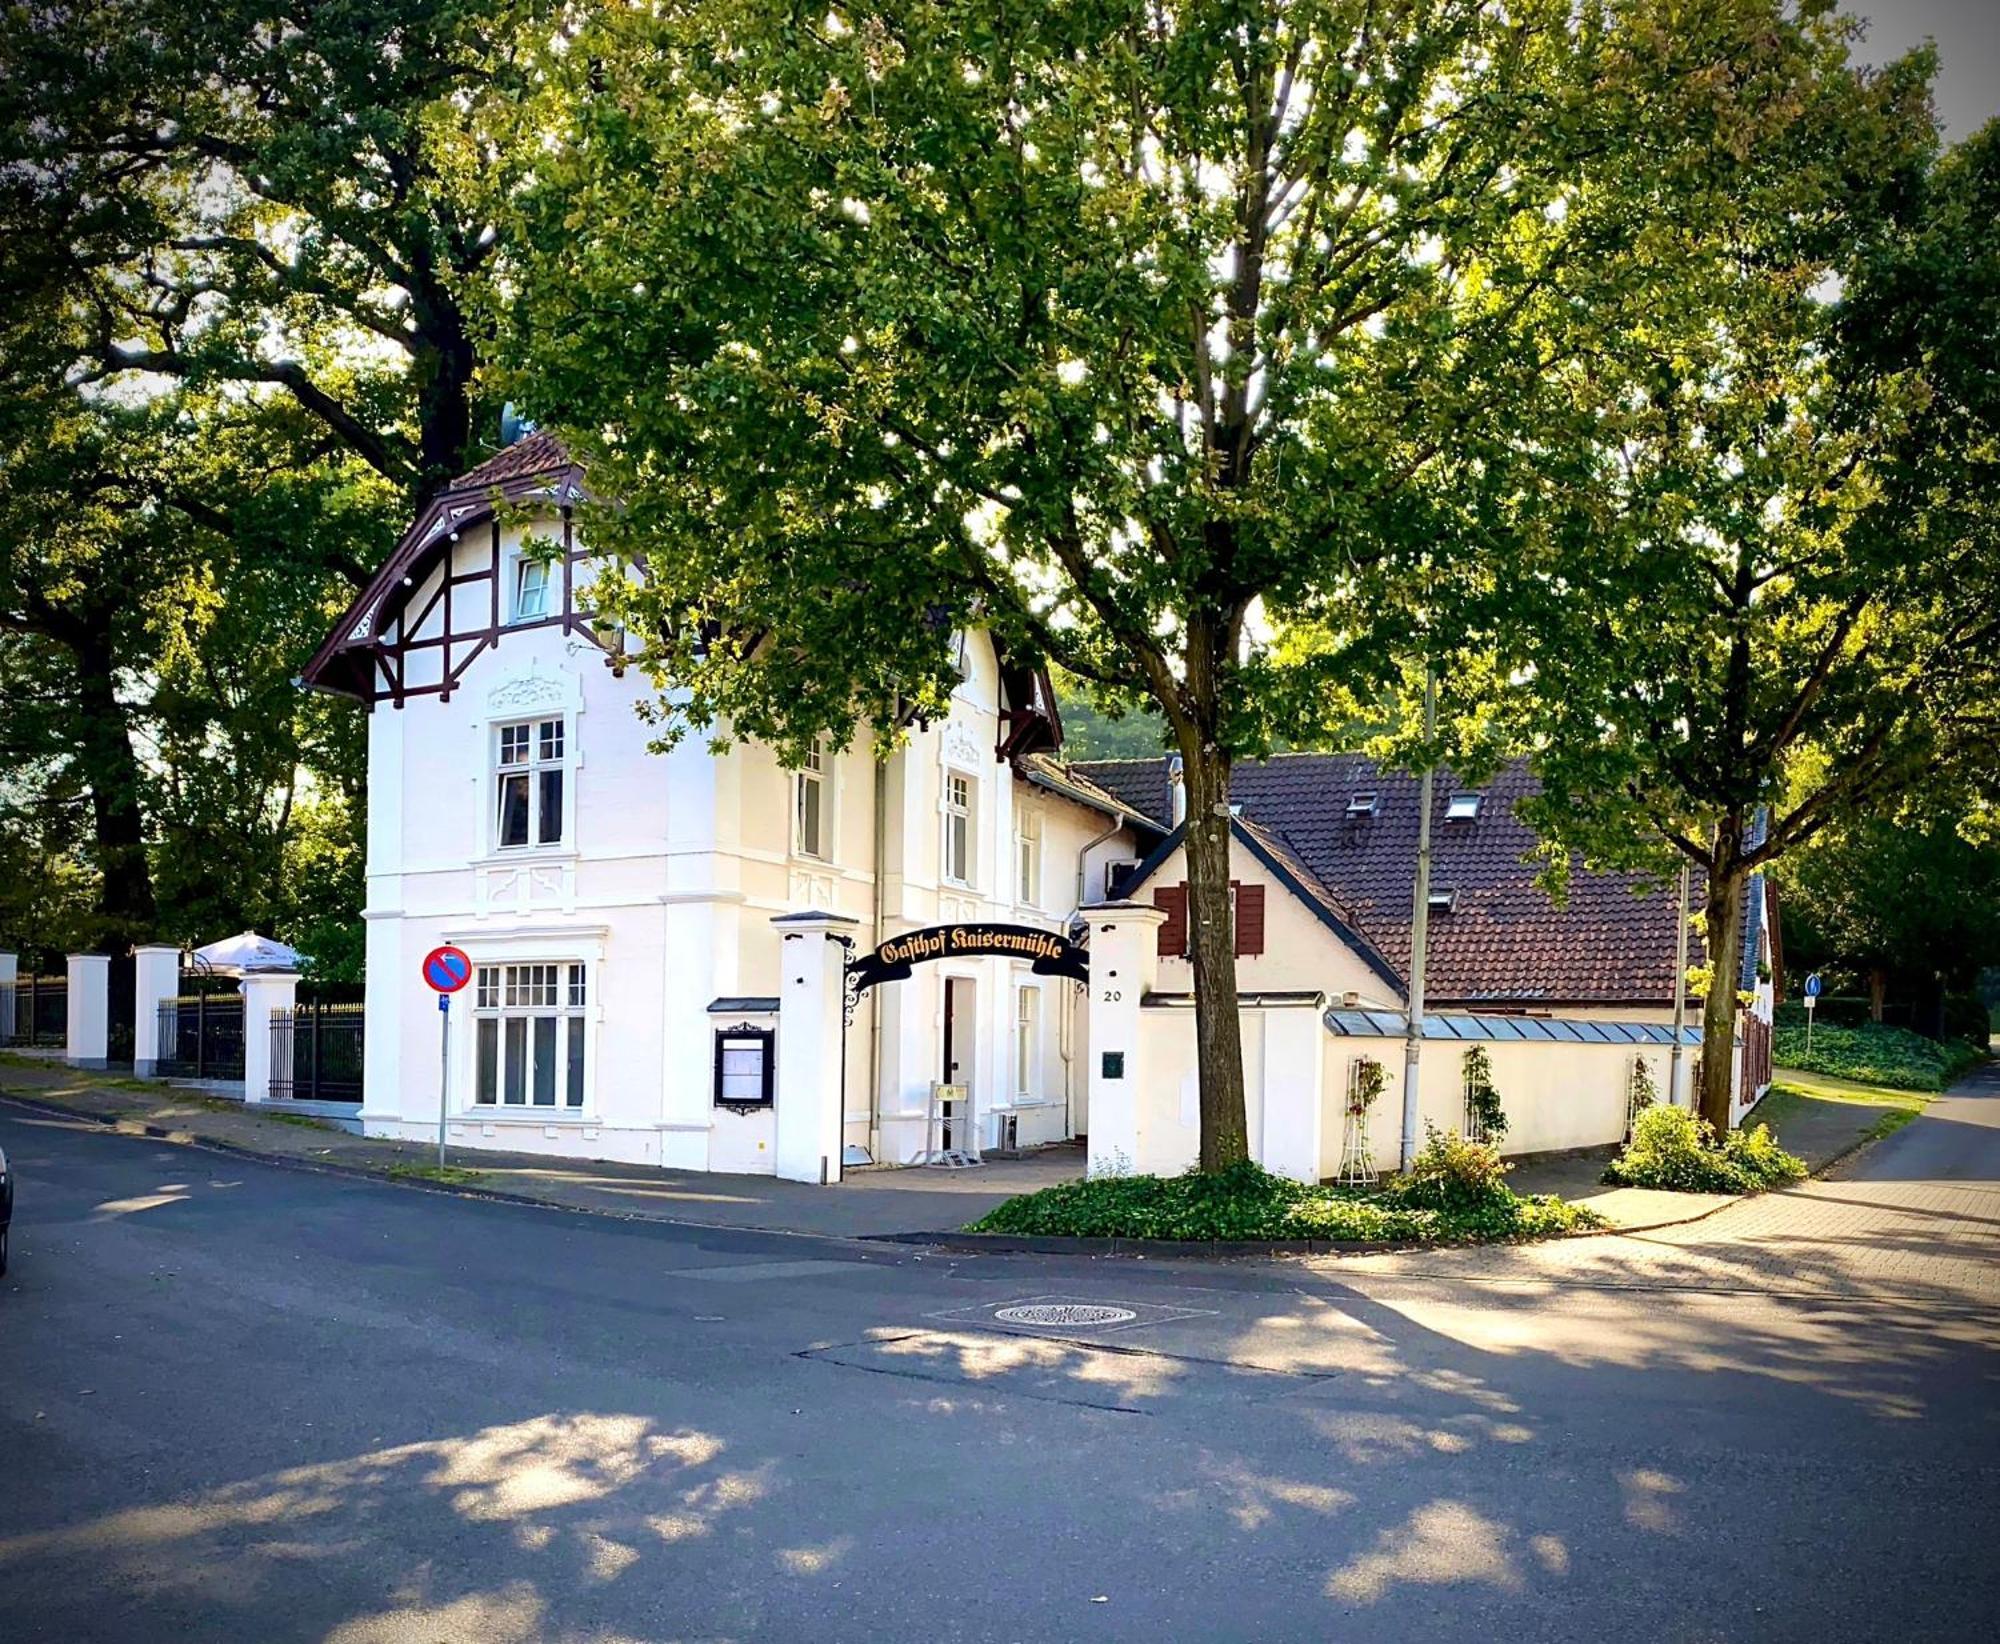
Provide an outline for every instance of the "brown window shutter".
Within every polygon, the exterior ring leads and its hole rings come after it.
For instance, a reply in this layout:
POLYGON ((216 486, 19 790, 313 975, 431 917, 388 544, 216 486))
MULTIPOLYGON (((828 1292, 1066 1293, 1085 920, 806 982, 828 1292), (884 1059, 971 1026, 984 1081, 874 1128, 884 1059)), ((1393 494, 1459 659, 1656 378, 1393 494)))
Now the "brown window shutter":
POLYGON ((1236 927, 1235 932, 1235 951, 1238 956, 1259 955, 1265 950, 1265 907, 1266 887, 1262 885, 1238 883, 1235 888, 1236 927))
POLYGON ((1159 927, 1157 952, 1160 956, 1181 957, 1187 950, 1187 887, 1184 883, 1176 887, 1156 889, 1153 903, 1167 914, 1166 921, 1159 927))

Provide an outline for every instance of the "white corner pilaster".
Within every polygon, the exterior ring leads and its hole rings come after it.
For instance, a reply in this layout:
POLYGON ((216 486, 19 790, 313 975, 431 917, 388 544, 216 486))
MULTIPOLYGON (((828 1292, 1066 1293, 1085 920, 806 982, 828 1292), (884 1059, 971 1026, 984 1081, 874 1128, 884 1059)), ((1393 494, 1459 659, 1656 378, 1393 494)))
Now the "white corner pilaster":
POLYGON ((775 1129, 776 1174, 781 1178, 819 1184, 837 1183, 841 1178, 843 1143, 843 1016, 845 968, 857 919, 815 911, 777 916, 770 922, 780 935, 780 1005, 776 1048, 775 1129))
POLYGON ((179 986, 180 950, 169 944, 141 944, 134 949, 134 1070, 136 1077, 155 1077, 162 1054, 160 1042, 160 1004, 177 996, 179 986))
POLYGON ((270 1100, 272 1079, 271 1024, 274 1012, 294 1009, 299 975, 294 972, 263 972, 244 975, 239 986, 243 1001, 244 1058, 244 1090, 246 1102, 261 1103, 270 1100))
POLYGON ((108 1064, 108 1008, 109 956, 93 954, 71 954, 67 956, 67 1023, 66 1060, 69 1066, 86 1069, 104 1069, 108 1064))
POLYGON ((1150 904, 1115 902, 1082 909, 1089 922, 1089 1174, 1096 1177, 1144 1170, 1146 1070, 1142 1054, 1141 999, 1154 986, 1159 928, 1166 918, 1164 911, 1150 904))

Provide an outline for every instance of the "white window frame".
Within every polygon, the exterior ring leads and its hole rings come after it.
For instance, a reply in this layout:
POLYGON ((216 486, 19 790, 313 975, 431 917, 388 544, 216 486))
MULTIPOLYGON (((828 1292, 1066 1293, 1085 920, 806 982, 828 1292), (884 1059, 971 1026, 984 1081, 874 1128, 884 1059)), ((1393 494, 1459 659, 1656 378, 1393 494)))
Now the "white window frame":
POLYGON ((1038 1100, 1040 1081, 1041 1035, 1041 988, 1031 985, 1017 987, 1014 1032, 1013 1083, 1015 1099, 1030 1102, 1038 1100))
POLYGON ((1015 840, 1015 895, 1018 906, 1037 909, 1042 908, 1043 882, 1043 818, 1038 809, 1024 808, 1017 813, 1015 840))
POLYGON ((832 802, 834 787, 823 741, 816 741, 807 756, 807 763, 793 773, 792 835, 794 855, 818 861, 829 861, 833 858, 832 837, 832 802), (817 796, 817 840, 808 846, 805 826, 806 802, 809 789, 817 796))
POLYGON ((556 564, 524 549, 512 555, 513 573, 509 581, 509 625, 518 625, 546 620, 556 613, 551 610, 551 601, 556 585, 556 564), (531 578, 539 598, 534 608, 530 609, 527 598, 531 578))
POLYGON ((540 1119, 588 1117, 593 1107, 593 1054, 590 1044, 590 965, 575 958, 503 959, 475 965, 472 987, 472 1031, 470 1097, 460 1108, 467 1116, 518 1115, 540 1119), (553 1022, 547 1037, 552 1102, 535 1101, 537 1075, 542 1066, 538 1022, 553 1022), (519 1077, 520 1100, 509 1100, 510 1077, 517 1057, 524 1058, 519 1077), (524 1024, 517 1036, 508 1026, 515 1021, 524 1024))
POLYGON ((976 882, 977 854, 977 814, 979 795, 978 778, 963 770, 947 766, 944 772, 941 797, 940 876, 945 883, 967 889, 973 888, 976 882), (953 848, 955 825, 963 823, 961 859, 954 873, 953 848), (955 788, 961 787, 963 797, 955 797, 955 788))
POLYGON ((490 776, 486 787, 491 848, 495 854, 514 855, 563 851, 571 848, 574 817, 575 736, 573 716, 564 711, 493 721, 489 727, 490 776), (502 797, 507 780, 517 777, 526 778, 527 798, 526 838, 520 843, 505 843, 503 820, 505 809, 502 797), (544 838, 544 774, 560 775, 561 798, 555 838, 544 838), (519 758, 511 758, 515 732, 525 733, 524 751, 519 758))

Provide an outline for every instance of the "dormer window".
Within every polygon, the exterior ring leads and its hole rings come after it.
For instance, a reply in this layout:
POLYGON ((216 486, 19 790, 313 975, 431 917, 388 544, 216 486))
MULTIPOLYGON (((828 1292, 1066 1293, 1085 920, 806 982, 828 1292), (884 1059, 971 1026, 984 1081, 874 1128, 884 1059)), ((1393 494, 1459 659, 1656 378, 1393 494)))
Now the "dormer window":
POLYGON ((1458 892, 1455 888, 1446 888, 1432 887, 1428 894, 1428 908, 1434 912, 1448 913, 1455 910, 1458 892))
POLYGON ((1456 822, 1473 822, 1479 817, 1483 795, 1478 792, 1459 792, 1452 795, 1448 801, 1446 820, 1456 822))
POLYGON ((1378 809, 1379 797, 1377 793, 1371 791, 1357 793, 1351 796, 1346 809, 1346 816, 1351 820, 1371 817, 1375 815, 1378 809))
POLYGON ((517 560, 512 620, 519 623, 542 619, 549 616, 550 566, 546 560, 524 556, 517 560))

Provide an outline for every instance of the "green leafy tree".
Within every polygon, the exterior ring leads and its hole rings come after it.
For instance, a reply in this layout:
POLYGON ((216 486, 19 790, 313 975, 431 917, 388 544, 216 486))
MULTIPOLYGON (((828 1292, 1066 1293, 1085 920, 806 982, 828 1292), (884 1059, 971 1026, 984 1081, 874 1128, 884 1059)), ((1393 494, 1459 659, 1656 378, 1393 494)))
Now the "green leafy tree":
POLYGON ((1549 836, 1598 860, 1669 869, 1676 852, 1702 875, 1701 920, 1714 971, 1706 992, 1699 1106, 1718 1133, 1727 1128, 1745 880, 1828 829, 1893 810, 1913 793, 1943 807, 1996 774, 1995 692, 2000 683, 2000 538, 1995 529, 1996 430, 1990 372, 1966 367, 2000 347, 2000 290, 1990 229, 1999 203, 1991 129, 1937 165, 1921 55, 1872 78, 1844 68, 1842 28, 1824 19, 1808 29, 1822 60, 1791 131, 1717 197, 1699 235, 1661 234, 1657 251, 1680 266, 1687 304, 1659 309, 1588 363, 1590 399, 1615 381, 1614 408, 1573 446, 1590 483, 1569 486, 1545 513, 1523 503, 1520 557, 1500 556, 1491 634, 1521 683, 1515 699, 1545 785, 1533 816, 1549 836))
POLYGON ((1873 1018, 1879 1022, 1891 987, 1924 1008, 1920 1024, 1933 1033, 1942 1030, 1938 1015, 1945 993, 1970 991, 1982 969, 2000 963, 2000 845, 1967 839, 1952 820, 1913 815, 1905 818, 1864 816, 1825 831, 1778 866, 1788 962, 1794 971, 1825 966, 1854 971, 1868 984, 1873 1018))
POLYGON ((512 147, 514 390, 593 464, 597 542, 644 568, 605 600, 650 643, 643 664, 673 703, 663 727, 771 739, 787 750, 942 709, 952 681, 943 635, 972 619, 1111 696, 1156 708, 1185 766, 1203 1169, 1221 1170, 1247 1152, 1237 1002, 1227 906, 1229 776, 1234 761, 1348 722, 1356 693, 1372 698, 1415 642, 1416 603, 1508 505, 1488 447, 1528 448, 1546 411, 1545 369, 1617 326, 1646 237, 1717 143, 1753 144, 1791 98, 1792 28, 1766 0, 1700 0, 1674 9, 1565 0, 1221 0, 1014 7, 978 0, 837 6, 822 19, 767 0, 695 0, 666 7, 580 6, 512 147))

